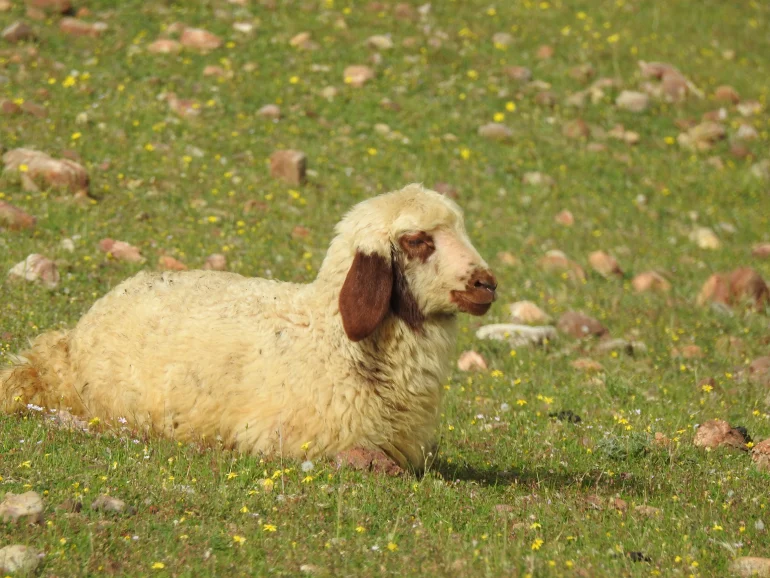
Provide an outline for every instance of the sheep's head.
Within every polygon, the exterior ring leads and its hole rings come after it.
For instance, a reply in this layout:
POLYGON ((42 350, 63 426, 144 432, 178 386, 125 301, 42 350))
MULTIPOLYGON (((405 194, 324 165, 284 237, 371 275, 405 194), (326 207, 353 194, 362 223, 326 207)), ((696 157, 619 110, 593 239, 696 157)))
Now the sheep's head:
POLYGON ((372 198, 354 207, 337 227, 338 237, 334 242, 348 247, 348 269, 339 297, 339 307, 345 332, 351 340, 358 341, 370 335, 390 312, 418 331, 430 317, 453 315, 459 312, 482 315, 487 312, 496 296, 497 281, 485 262, 469 241, 464 226, 462 212, 454 202, 439 194, 411 184, 402 190, 372 198))

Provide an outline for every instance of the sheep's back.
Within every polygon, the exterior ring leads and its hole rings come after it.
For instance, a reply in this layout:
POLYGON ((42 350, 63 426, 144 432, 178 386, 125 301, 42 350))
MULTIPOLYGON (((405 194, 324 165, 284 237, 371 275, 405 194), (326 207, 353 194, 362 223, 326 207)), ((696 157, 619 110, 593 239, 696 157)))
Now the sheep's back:
POLYGON ((278 397, 274 388, 288 369, 281 367, 282 352, 288 360, 298 355, 293 351, 309 329, 301 311, 294 307, 300 285, 244 277, 231 273, 192 271, 175 273, 141 273, 117 286, 94 305, 72 332, 69 346, 78 381, 75 385, 86 405, 96 414, 114 418, 125 417, 140 425, 171 431, 179 437, 228 434, 226 426, 233 423, 233 412, 252 405, 255 399, 265 399, 260 408, 266 415, 278 411, 267 402, 278 397))

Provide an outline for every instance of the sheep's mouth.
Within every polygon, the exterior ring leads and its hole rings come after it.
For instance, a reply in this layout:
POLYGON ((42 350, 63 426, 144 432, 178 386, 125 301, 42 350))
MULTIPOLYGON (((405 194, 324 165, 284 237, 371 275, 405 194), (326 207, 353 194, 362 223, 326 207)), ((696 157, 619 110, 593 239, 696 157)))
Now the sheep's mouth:
POLYGON ((465 291, 451 291, 452 300, 457 306, 460 311, 466 313, 477 316, 484 315, 490 308, 496 297, 495 292, 486 288, 475 288, 465 291))

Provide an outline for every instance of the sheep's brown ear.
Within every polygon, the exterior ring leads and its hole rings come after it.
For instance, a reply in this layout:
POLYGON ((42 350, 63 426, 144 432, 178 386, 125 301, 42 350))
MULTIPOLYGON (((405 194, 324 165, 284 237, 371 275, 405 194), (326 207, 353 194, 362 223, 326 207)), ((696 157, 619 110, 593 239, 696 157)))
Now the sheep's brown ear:
POLYGON ((339 308, 342 319, 343 327, 349 339, 355 342, 362 340, 374 332, 389 310, 393 281, 393 272, 390 260, 376 253, 367 254, 357 251, 340 293, 339 300, 339 308))

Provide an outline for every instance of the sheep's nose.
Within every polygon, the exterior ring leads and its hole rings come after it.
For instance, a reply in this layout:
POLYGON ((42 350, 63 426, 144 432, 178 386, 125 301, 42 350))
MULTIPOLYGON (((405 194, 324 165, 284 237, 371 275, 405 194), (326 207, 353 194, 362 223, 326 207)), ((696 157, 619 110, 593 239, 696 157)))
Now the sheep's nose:
POLYGON ((497 287, 497 280, 491 271, 486 269, 480 269, 475 271, 471 278, 470 283, 474 288, 485 289, 494 294, 497 287))

